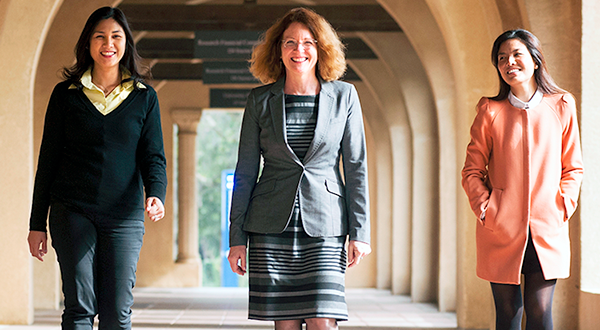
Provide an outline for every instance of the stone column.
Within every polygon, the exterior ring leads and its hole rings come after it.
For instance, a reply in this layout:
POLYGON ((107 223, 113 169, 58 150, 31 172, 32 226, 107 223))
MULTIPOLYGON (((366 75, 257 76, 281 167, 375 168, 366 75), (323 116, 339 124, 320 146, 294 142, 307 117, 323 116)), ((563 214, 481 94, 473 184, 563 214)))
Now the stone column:
POLYGON ((171 116, 173 120, 178 126, 178 216, 179 220, 178 227, 178 248, 177 263, 200 263, 198 233, 197 187, 195 178, 196 168, 196 143, 197 127, 201 117, 202 109, 176 109, 171 112, 171 116))

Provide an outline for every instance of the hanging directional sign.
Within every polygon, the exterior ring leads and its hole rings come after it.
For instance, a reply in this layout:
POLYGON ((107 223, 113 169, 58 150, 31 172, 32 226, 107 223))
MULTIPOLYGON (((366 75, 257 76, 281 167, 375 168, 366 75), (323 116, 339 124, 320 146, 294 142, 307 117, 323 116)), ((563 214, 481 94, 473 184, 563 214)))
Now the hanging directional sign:
POLYGON ((210 89, 210 108, 245 108, 247 98, 250 92, 250 89, 210 89))
POLYGON ((209 59, 217 59, 221 58, 232 59, 250 59, 253 46, 257 44, 261 32, 255 31, 195 31, 194 58, 209 59))
POLYGON ((255 84, 259 82, 255 77, 253 77, 249 70, 249 64, 245 61, 207 61, 203 63, 203 84, 255 84))

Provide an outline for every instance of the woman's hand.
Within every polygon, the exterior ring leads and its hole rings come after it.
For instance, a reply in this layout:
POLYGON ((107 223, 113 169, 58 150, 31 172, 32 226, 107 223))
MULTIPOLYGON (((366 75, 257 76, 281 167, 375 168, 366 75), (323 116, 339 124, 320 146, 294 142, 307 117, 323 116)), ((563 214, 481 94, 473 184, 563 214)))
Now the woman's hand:
POLYGON ((246 272, 246 245, 239 245, 237 246, 232 246, 229 252, 228 259, 231 268, 234 273, 238 274, 243 276, 246 272))
POLYGON ((371 248, 369 244, 363 242, 357 241, 350 241, 348 245, 348 259, 349 261, 348 268, 352 267, 359 264, 363 257, 371 253, 371 248))
POLYGON ((43 261, 43 257, 47 254, 48 250, 47 249, 47 233, 40 231, 30 231, 27 239, 29 244, 29 247, 31 255, 41 261, 43 261))
POLYGON ((148 197, 146 200, 146 211, 148 215, 149 218, 154 222, 161 220, 164 216, 165 211, 164 206, 162 202, 159 198, 155 197, 148 197))

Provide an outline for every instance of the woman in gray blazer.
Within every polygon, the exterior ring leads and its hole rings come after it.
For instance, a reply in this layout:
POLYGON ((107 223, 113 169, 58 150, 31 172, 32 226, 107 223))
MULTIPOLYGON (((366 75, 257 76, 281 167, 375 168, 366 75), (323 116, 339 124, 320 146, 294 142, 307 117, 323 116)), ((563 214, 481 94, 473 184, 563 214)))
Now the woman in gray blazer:
POLYGON ((361 108, 357 93, 353 85, 338 81, 346 69, 343 45, 333 28, 323 17, 308 9, 298 8, 292 10, 266 31, 260 44, 254 48, 250 71, 266 85, 253 89, 248 98, 242 124, 231 211, 229 261, 233 271, 243 276, 246 271, 246 247, 248 243, 249 267, 249 318, 275 321, 275 329, 300 329, 305 321, 308 329, 337 329, 337 321, 348 319, 344 290, 344 276, 346 268, 358 265, 362 257, 370 253, 370 238, 366 148, 361 108), (347 254, 344 246, 349 238, 347 254))

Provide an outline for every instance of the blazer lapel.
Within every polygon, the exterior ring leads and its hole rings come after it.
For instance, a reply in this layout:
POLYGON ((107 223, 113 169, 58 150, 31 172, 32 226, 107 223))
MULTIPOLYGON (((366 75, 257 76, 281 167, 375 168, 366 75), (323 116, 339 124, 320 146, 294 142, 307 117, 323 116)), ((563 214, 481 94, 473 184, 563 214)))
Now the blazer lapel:
POLYGON ((316 126, 313 139, 308 149, 304 159, 304 163, 308 162, 318 149, 321 144, 325 139, 329 125, 331 114, 331 107, 333 106, 334 102, 331 84, 320 80, 321 84, 321 90, 319 94, 319 100, 316 126))
POLYGON ((285 129, 286 125, 284 113, 285 103, 283 90, 285 79, 283 78, 274 83, 271 89, 272 96, 269 100, 269 109, 272 118, 274 131, 275 131, 276 142, 284 144, 286 147, 287 154, 298 164, 303 164, 287 143, 286 131, 285 129))

